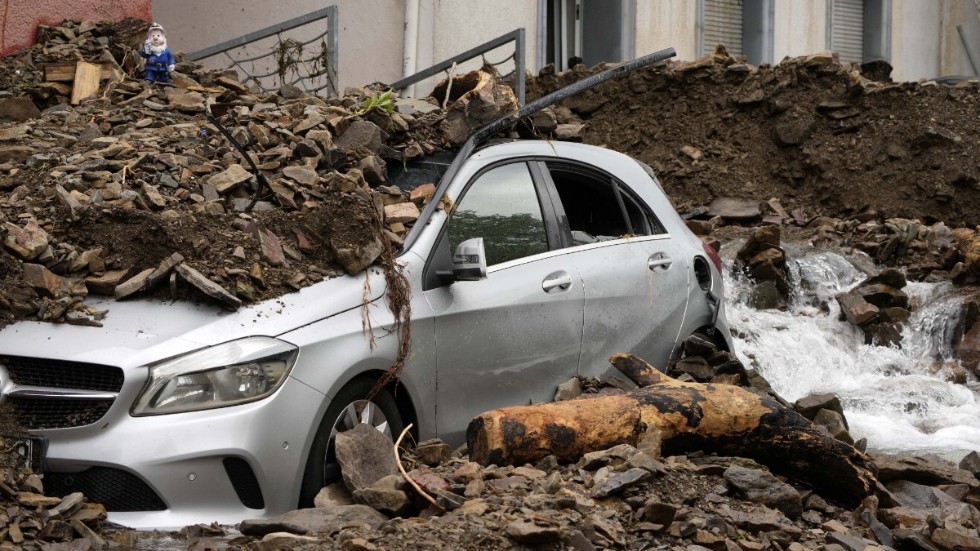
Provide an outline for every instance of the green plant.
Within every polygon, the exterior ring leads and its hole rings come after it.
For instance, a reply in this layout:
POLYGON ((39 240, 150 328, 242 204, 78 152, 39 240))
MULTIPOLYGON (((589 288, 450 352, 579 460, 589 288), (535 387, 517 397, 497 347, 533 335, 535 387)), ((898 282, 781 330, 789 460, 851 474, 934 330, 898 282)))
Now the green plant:
POLYGON ((355 112, 355 115, 360 116, 365 114, 375 107, 381 108, 389 113, 394 113, 394 94, 393 90, 386 90, 388 91, 376 93, 367 98, 363 106, 355 112))

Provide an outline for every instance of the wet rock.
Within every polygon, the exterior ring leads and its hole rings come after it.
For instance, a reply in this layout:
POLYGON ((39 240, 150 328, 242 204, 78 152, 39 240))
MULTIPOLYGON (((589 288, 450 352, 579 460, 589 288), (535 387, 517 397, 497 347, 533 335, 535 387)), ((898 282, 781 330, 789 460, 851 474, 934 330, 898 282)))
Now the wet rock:
POLYGON ((822 427, 828 431, 835 439, 842 441, 848 444, 853 444, 854 440, 850 435, 843 416, 838 412, 827 409, 820 409, 813 419, 814 424, 822 427))
POLYGON ((275 532, 284 532, 301 535, 319 532, 329 533, 336 532, 352 524, 362 523, 372 527, 376 527, 388 519, 385 515, 367 506, 357 504, 326 509, 314 508, 294 510, 270 519, 247 519, 239 524, 239 531, 244 535, 260 537, 275 532))
POLYGON ((958 468, 953 464, 946 461, 915 455, 900 455, 881 453, 874 453, 872 458, 878 470, 878 479, 882 482, 887 482, 893 480, 905 480, 922 484, 965 484, 970 487, 972 491, 980 491, 980 482, 970 473, 958 468))

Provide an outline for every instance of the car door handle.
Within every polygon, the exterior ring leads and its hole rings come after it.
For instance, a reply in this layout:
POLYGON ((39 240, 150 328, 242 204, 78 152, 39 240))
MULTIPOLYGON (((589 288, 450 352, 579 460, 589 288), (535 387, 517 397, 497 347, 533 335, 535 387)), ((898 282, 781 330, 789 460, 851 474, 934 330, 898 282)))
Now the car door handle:
POLYGON ((572 278, 568 273, 562 272, 551 274, 544 279, 542 283, 542 287, 545 292, 553 292, 555 289, 566 290, 570 288, 572 283, 572 278))
POLYGON ((671 267, 672 259, 664 253, 656 253, 648 259, 648 268, 652 271, 665 271, 671 267))

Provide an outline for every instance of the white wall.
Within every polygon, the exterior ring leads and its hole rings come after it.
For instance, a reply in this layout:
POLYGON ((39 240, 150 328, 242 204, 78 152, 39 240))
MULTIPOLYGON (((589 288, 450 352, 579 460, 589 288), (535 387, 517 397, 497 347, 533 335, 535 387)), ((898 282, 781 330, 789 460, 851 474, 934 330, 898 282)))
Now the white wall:
MULTIPOLYGON (((402 57, 404 30, 404 2, 387 0, 281 0, 274 2, 266 0, 205 1, 200 0, 153 0, 154 19, 166 28, 169 45, 174 52, 188 52, 200 49, 312 12, 330 5, 337 5, 339 12, 339 87, 358 86, 375 82, 393 82, 402 76, 402 57)), ((226 58, 217 57, 209 61, 209 67, 216 63, 225 64, 226 58)), ((274 44, 267 43, 262 45, 267 52, 274 44)))
POLYGON ((785 57, 794 57, 807 55, 827 49, 828 44, 827 35, 827 0, 776 0, 774 7, 774 63, 778 63, 785 57))
POLYGON ((697 0, 637 0, 636 11, 637 27, 635 41, 637 50, 634 57, 638 57, 673 46, 677 54, 674 60, 694 60, 697 56, 696 26, 697 22, 697 0))
POLYGON ((892 64, 894 68, 892 78, 897 81, 913 81, 923 78, 933 78, 940 75, 940 42, 939 37, 944 36, 941 29, 943 6, 944 2, 913 0, 893 0, 892 8, 892 64))

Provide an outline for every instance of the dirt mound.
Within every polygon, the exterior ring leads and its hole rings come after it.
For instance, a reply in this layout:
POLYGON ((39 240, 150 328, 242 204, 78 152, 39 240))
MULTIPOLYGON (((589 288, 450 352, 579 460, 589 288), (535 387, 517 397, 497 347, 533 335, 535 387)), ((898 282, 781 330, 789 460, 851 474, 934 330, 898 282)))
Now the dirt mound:
MULTIPOLYGON (((872 82, 860 74, 857 67, 839 64, 830 53, 787 59, 774 66, 753 67, 721 53, 692 63, 673 63, 632 73, 626 79, 608 83, 564 102, 558 123, 585 123, 580 139, 628 153, 653 167, 678 208, 689 212, 718 198, 733 197, 763 201, 777 197, 788 210, 800 208, 808 219, 821 215, 844 217, 862 212, 873 212, 880 218, 897 217, 944 222, 951 227, 980 225, 980 143, 976 121, 980 115, 980 97, 976 80, 953 86, 924 83, 872 82)), ((533 99, 596 71, 580 67, 559 75, 542 75, 530 82, 528 96, 533 99)))

